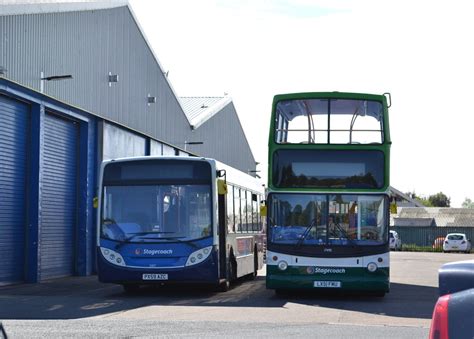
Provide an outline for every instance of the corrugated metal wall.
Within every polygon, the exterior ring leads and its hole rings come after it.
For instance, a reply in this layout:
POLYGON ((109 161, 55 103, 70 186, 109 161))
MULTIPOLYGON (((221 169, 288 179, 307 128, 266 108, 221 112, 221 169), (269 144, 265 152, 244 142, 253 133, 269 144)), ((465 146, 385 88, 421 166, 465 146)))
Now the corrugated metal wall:
POLYGON ((29 127, 29 106, 16 100, 0 95, 0 115, 1 119, 0 130, 0 286, 4 284, 24 281, 24 276, 26 232, 26 220, 25 216, 26 206, 27 161, 27 142, 29 127))
MULTIPOLYGON (((405 247, 415 246, 428 247, 433 247, 434 242, 438 238, 444 238, 449 233, 465 233, 468 239, 474 240, 474 227, 442 227, 420 226, 400 226, 398 227, 390 227, 390 230, 395 230, 399 234, 402 241, 402 246, 405 247)), ((442 245, 442 240, 439 244, 442 245)))
POLYGON ((134 21, 127 7, 93 11, 6 16, 0 16, 0 30, 1 44, 0 64, 7 69, 6 77, 40 91, 40 72, 43 71, 45 76, 71 74, 74 79, 58 81, 44 81, 44 93, 87 110, 111 120, 164 140, 177 142, 186 139, 186 134, 190 132, 189 124, 164 76, 134 21), (119 76, 119 82, 109 87, 108 76, 110 72, 119 76), (157 97, 157 102, 148 106, 147 101, 147 94, 157 97))
POLYGON ((239 169, 244 172, 251 170, 255 170, 255 160, 248 145, 248 143, 233 104, 231 103, 226 106, 217 114, 198 128, 192 132, 190 141, 204 141, 203 145, 189 145, 188 150, 201 155, 215 158, 231 166, 239 169))
POLYGON ((75 271, 75 261, 77 249, 77 219, 78 207, 77 203, 78 151, 78 126, 76 122, 64 119, 48 112, 45 116, 44 137, 44 155, 42 185, 42 202, 41 206, 42 220, 40 228, 40 275, 41 279, 73 275, 75 271))
MULTIPOLYGON (((247 142, 240 133, 235 133, 235 139, 225 138, 231 142, 222 143, 220 139, 216 145, 210 139, 215 140, 222 136, 221 129, 214 130, 207 128, 207 133, 193 132, 179 103, 127 7, 121 7, 112 9, 61 13, 0 16, 0 65, 7 69, 5 77, 37 90, 41 88, 41 71, 46 76, 71 74, 74 79, 57 81, 43 81, 44 93, 155 138, 184 149, 184 140, 191 140, 197 133, 206 143, 201 149, 196 148, 197 154, 209 156, 244 170, 254 161, 247 142), (119 82, 109 85, 108 78, 109 72, 119 75, 119 82), (156 103, 147 105, 147 94, 157 97, 156 103)), ((212 122, 217 127, 225 127, 227 133, 231 131, 236 118, 226 113, 227 121, 223 121, 222 113, 217 115, 219 122, 212 122)))

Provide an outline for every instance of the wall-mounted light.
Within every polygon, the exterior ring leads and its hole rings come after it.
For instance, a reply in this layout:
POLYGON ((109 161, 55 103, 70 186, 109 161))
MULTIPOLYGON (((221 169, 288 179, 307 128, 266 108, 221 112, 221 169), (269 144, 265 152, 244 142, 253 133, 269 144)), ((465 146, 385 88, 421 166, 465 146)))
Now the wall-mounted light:
POLYGON ((156 102, 157 101, 155 96, 151 96, 149 93, 147 97, 147 102, 148 106, 151 104, 155 104, 156 102))
POLYGON ((55 81, 71 79, 73 78, 72 75, 53 75, 55 76, 42 77, 41 80, 51 81, 55 81))
POLYGON ((119 82, 119 75, 115 74, 113 74, 110 72, 109 71, 108 79, 109 83, 109 87, 113 86, 112 85, 112 83, 116 83, 119 82))
POLYGON ((73 78, 72 75, 69 74, 65 75, 58 75, 44 76, 44 72, 42 70, 40 73, 40 92, 43 93, 44 91, 44 82, 47 81, 53 81, 68 80, 73 78))
POLYGON ((184 144, 184 148, 185 152, 187 148, 187 145, 201 145, 205 142, 199 141, 185 141, 184 144))

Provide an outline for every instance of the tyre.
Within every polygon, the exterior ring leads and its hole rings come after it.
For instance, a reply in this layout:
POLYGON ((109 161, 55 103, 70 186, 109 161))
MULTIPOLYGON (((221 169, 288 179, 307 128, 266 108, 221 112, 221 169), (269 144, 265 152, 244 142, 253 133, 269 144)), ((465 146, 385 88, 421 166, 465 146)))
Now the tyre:
POLYGON ((250 280, 254 280, 257 276, 258 266, 258 253, 256 247, 254 250, 254 269, 252 273, 248 275, 248 276, 250 280))
POLYGON ((230 282, 227 278, 226 281, 218 285, 217 290, 219 292, 227 292, 230 288, 230 282))
POLYGON ((228 279, 229 281, 233 281, 237 279, 237 264, 236 260, 233 255, 233 253, 232 252, 229 259, 228 272, 228 279))

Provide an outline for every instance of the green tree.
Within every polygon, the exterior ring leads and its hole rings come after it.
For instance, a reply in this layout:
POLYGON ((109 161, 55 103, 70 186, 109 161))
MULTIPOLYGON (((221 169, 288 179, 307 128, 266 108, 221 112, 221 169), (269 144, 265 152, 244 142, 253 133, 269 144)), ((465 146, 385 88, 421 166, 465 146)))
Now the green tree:
POLYGON ((423 197, 419 197, 416 199, 426 207, 434 207, 433 203, 428 199, 430 198, 423 197))
POLYGON ((474 202, 469 198, 465 198, 464 202, 462 203, 462 207, 465 208, 474 209, 474 202))
POLYGON ((432 207, 434 206, 431 201, 427 198, 423 196, 419 196, 414 192, 409 192, 405 194, 414 199, 418 201, 426 207, 432 207))
POLYGON ((450 207, 450 198, 445 195, 444 193, 440 192, 434 195, 430 195, 428 199, 434 208, 435 207, 450 207))

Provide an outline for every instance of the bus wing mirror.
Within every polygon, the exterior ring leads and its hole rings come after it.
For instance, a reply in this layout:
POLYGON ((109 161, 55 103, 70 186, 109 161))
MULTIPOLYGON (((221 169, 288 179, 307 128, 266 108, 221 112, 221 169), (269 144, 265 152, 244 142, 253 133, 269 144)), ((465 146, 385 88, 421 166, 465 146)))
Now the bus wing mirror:
POLYGON ((218 178, 226 177, 226 171, 224 170, 217 170, 216 173, 218 178))
POLYGON ((392 103, 391 94, 388 92, 382 94, 386 97, 387 103, 387 107, 390 108, 392 103))

